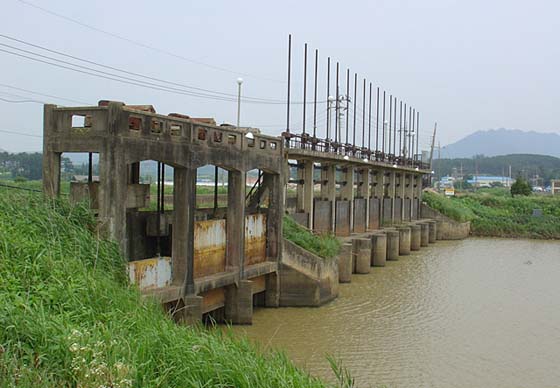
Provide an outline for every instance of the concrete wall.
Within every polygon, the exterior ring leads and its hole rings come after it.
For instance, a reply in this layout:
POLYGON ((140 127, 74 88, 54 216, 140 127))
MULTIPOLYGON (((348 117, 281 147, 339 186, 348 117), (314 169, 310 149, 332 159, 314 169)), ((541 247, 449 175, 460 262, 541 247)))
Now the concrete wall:
POLYGON ((437 240, 455 240, 464 239, 468 237, 470 233, 470 222, 466 222, 460 223, 451 219, 430 207, 426 203, 421 203, 421 214, 422 218, 429 218, 437 220, 437 240))
POLYGON ((336 259, 323 259, 311 253, 284 238, 283 243, 283 254, 279 272, 280 276, 280 306, 319 306, 337 297, 339 277, 338 270, 338 263, 336 259))

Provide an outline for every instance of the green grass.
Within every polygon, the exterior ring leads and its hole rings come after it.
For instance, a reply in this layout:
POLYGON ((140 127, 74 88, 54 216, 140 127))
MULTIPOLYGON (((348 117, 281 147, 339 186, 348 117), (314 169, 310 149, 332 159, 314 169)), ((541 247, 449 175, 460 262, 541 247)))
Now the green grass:
POLYGON ((471 230, 473 235, 497 237, 518 237, 540 239, 560 239, 560 198, 549 196, 532 195, 527 197, 521 196, 512 197, 504 194, 504 189, 490 189, 471 193, 466 193, 454 198, 445 198, 444 196, 428 192, 424 193, 423 199, 428 205, 453 219, 460 221, 471 221, 471 230), (539 217, 532 217, 533 209, 540 209, 543 215, 539 217))
POLYGON ((65 200, 47 201, 39 194, 0 189, 0 387, 45 387, 276 387, 322 387, 326 385, 295 367, 282 353, 260 351, 245 339, 209 329, 178 326, 164 314, 159 305, 142 299, 138 291, 127 283, 124 260, 114 243, 97 237, 95 220, 84 206, 70 206, 65 200))
POLYGON ((335 257, 339 253, 341 244, 337 238, 330 234, 322 234, 320 235, 314 234, 306 228, 298 224, 290 216, 285 216, 283 222, 283 236, 297 245, 323 258, 328 259, 335 257))

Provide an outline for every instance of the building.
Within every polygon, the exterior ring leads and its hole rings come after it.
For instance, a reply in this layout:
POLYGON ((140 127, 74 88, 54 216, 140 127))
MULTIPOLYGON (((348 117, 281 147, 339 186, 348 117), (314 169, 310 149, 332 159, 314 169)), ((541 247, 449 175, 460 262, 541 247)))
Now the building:
POLYGON ((490 176, 474 175, 472 179, 466 181, 476 187, 490 187, 495 184, 500 184, 506 187, 510 187, 512 183, 512 178, 505 176, 490 176))
POLYGON ((552 195, 560 195, 560 180, 558 179, 554 180, 551 180, 551 191, 552 195))

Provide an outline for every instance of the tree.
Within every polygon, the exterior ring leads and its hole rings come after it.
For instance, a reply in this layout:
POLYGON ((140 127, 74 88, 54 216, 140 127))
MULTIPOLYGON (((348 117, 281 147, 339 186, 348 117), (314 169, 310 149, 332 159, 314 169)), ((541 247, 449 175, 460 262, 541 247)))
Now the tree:
POLYGON ((529 183, 520 176, 518 176, 515 181, 512 185, 510 191, 513 198, 516 195, 522 195, 527 196, 531 194, 532 193, 532 189, 529 183))

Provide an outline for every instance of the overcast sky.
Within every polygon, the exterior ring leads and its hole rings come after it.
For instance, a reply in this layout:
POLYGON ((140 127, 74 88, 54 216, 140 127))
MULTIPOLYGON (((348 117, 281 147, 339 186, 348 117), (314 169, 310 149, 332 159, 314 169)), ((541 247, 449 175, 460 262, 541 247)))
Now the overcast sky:
MULTIPOLYGON (((357 73, 361 83, 364 78, 415 107, 421 113, 420 142, 427 148, 434 122, 438 122, 438 140, 445 145, 477 130, 502 127, 558 133, 560 47, 558 43, 560 3, 556 1, 481 0, 363 1, 153 1, 3 0, 1 34, 102 64, 184 85, 236 95, 236 77, 243 77, 243 95, 272 100, 285 100, 286 94, 287 35, 293 33, 293 101, 302 100, 303 44, 308 41, 312 67, 312 50, 319 48, 320 66, 319 100, 325 100, 326 56, 357 73), (73 19, 109 33, 105 33, 74 23, 62 17, 73 19), (57 17, 44 10, 62 15, 57 17)), ((176 94, 99 78, 36 62, 0 51, 1 70, 0 81, 0 148, 12 151, 41 150, 41 138, 5 133, 11 131, 40 136, 42 131, 42 106, 37 103, 12 103, 4 101, 39 100, 70 106, 96 103, 101 99, 115 99, 131 104, 151 104, 162 114, 177 112, 203 117, 215 117, 217 121, 236 123, 236 102, 176 94), (47 97, 13 88, 18 88, 59 97, 47 97)), ((285 106, 281 104, 252 104, 243 102, 240 124, 262 128, 267 133, 280 134, 286 126, 285 106)), ((291 127, 299 133, 302 121, 301 104, 292 107, 291 127)), ((50 56, 54 54, 0 37, 0 43, 50 56)), ((324 135, 325 103, 318 107, 319 134, 324 135)), ((312 95, 313 85, 310 71, 308 98, 312 95)), ((308 122, 313 107, 308 106, 308 122)), ((0 45, 1 50, 16 50, 0 45)), ((79 63, 57 55, 56 58, 79 63)))

